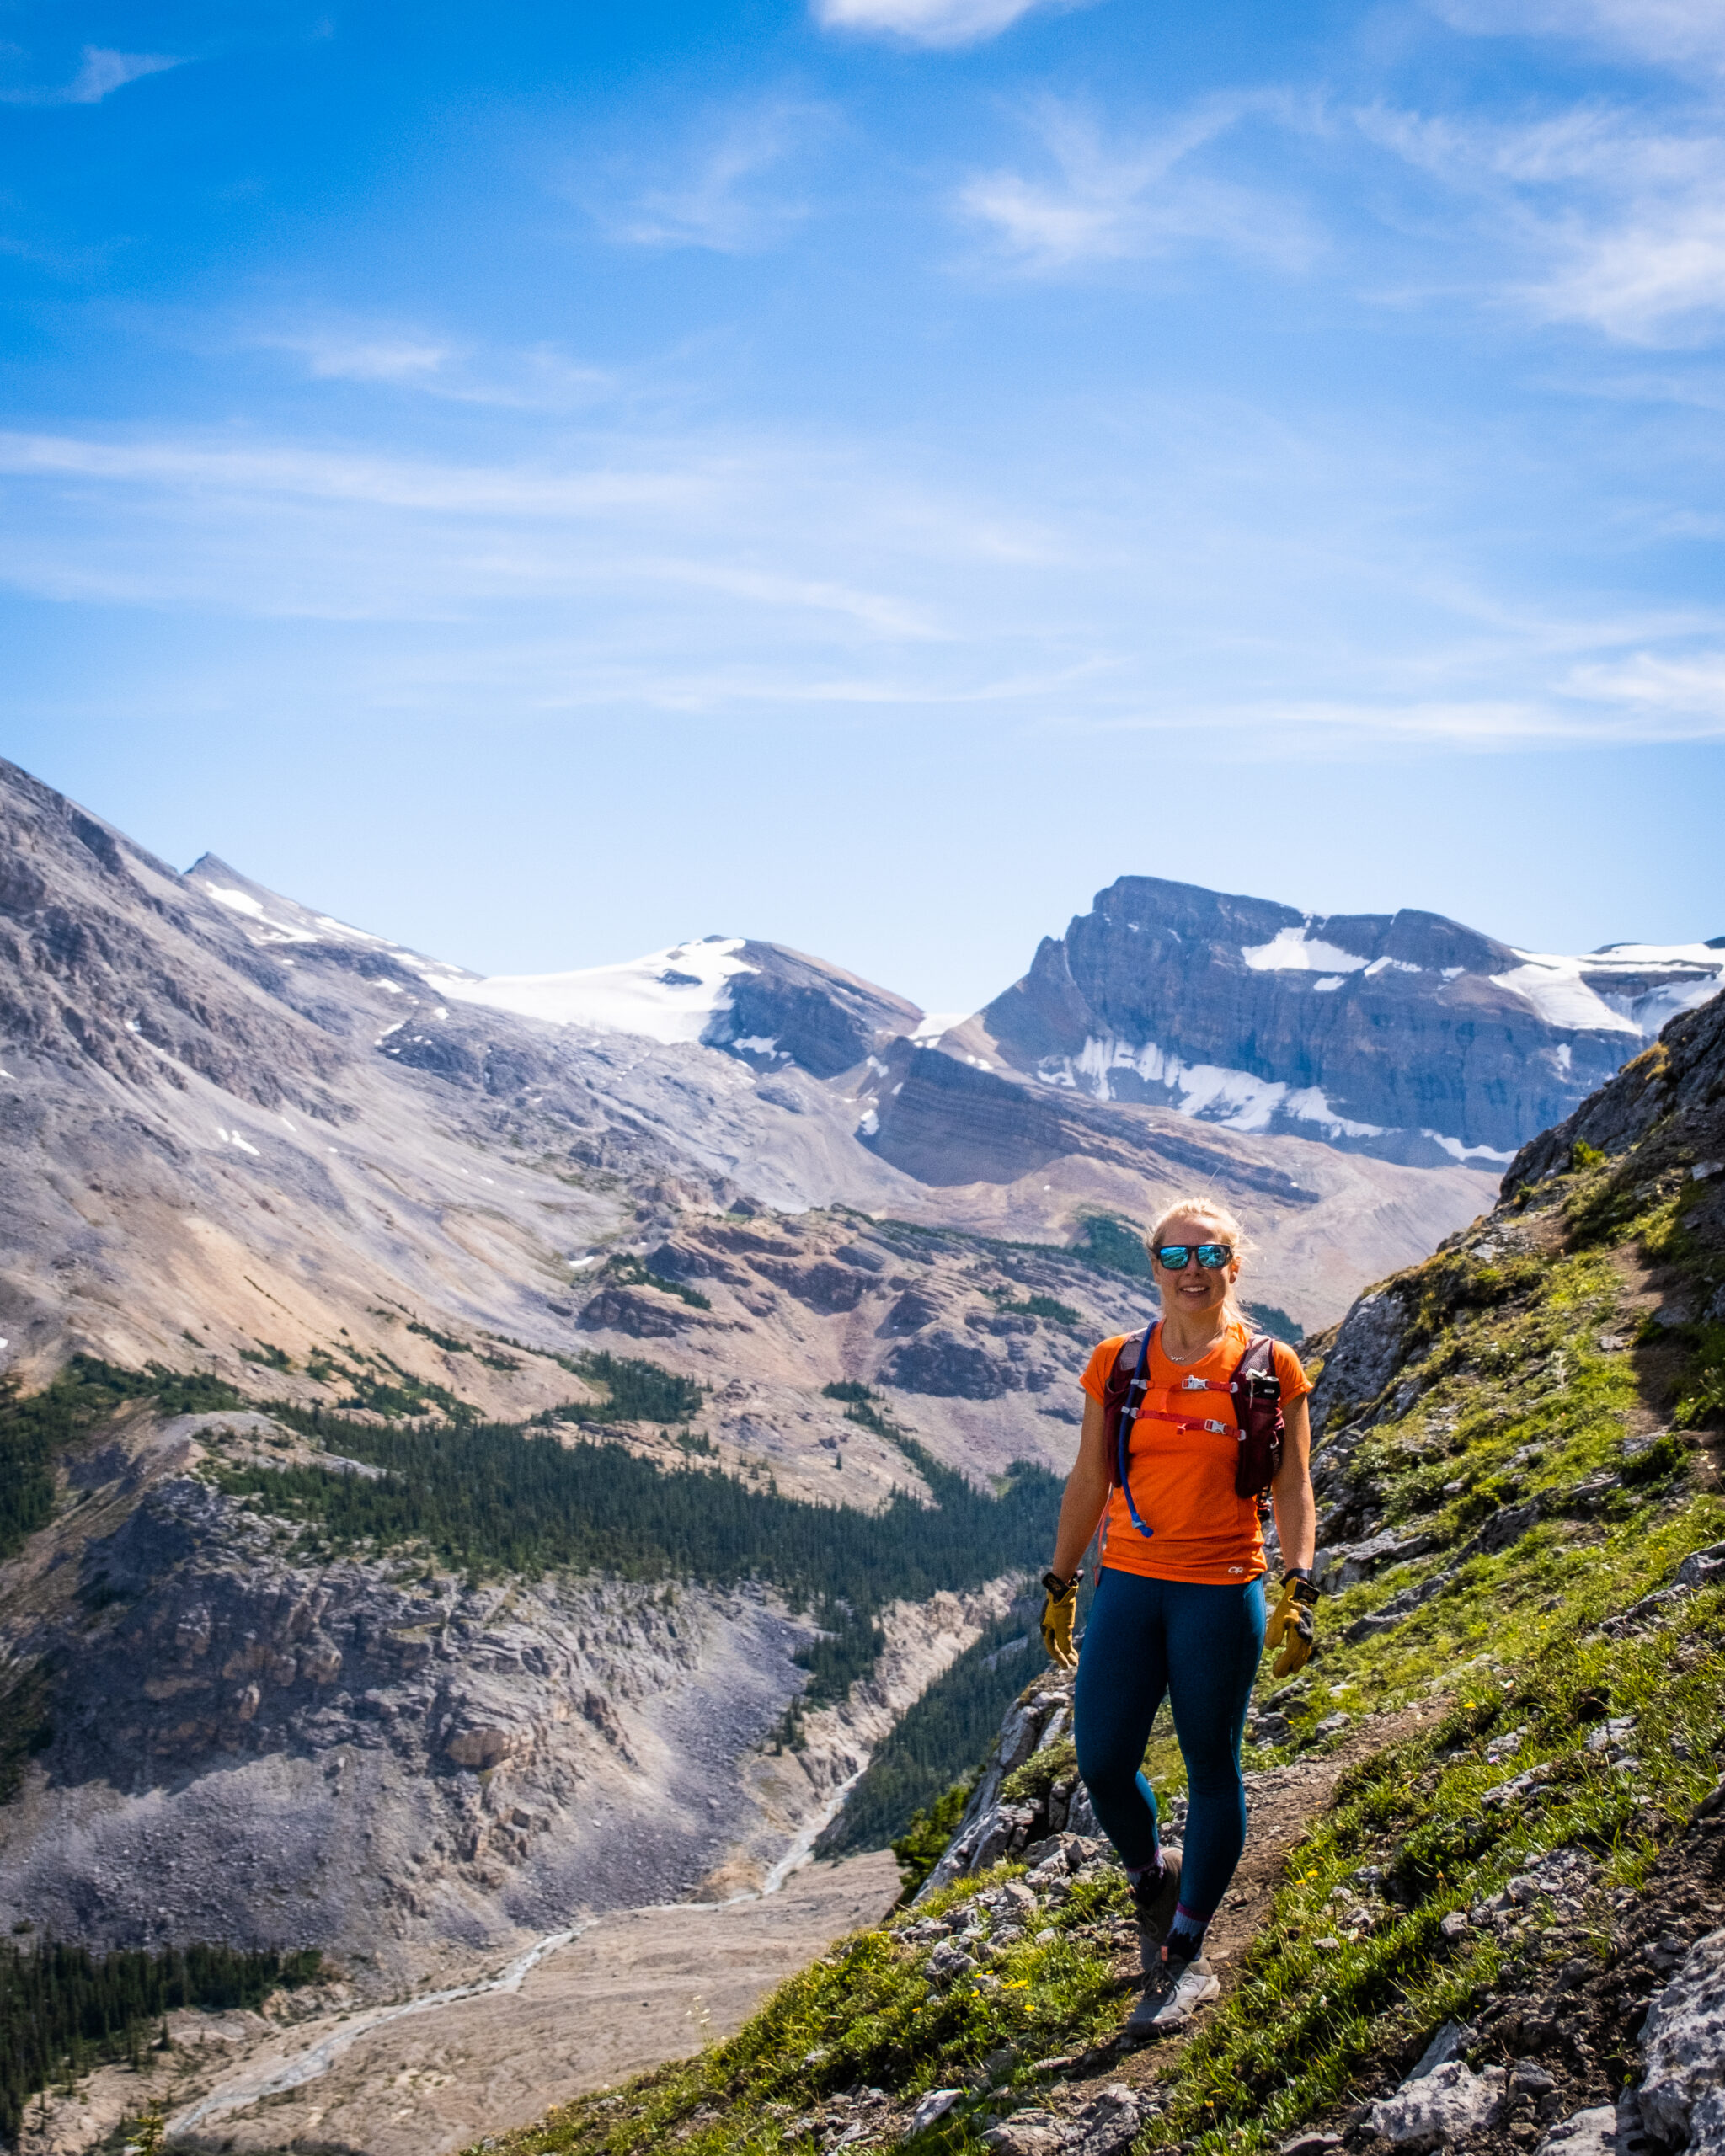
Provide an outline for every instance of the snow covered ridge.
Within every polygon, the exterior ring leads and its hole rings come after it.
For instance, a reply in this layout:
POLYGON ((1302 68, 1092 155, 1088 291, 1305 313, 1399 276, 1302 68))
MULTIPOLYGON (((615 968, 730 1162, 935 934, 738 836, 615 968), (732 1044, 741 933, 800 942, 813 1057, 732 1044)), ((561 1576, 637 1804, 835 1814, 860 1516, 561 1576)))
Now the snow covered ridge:
POLYGON ((1725 982, 1725 950, 1706 943, 1669 946, 1614 945, 1583 956, 1567 957, 1518 952, 1520 965, 1492 977, 1496 985, 1519 996, 1550 1024, 1573 1028, 1626 1032, 1651 1040, 1669 1019, 1709 1000, 1725 982))
MULTIPOLYGON (((1510 950, 1519 964, 1483 977, 1525 1003, 1548 1024, 1567 1029, 1625 1033, 1651 1040, 1670 1018, 1708 1000, 1725 982, 1725 949, 1701 942, 1671 946, 1615 944, 1588 954, 1568 956, 1510 950)), ((1342 989, 1349 974, 1375 980, 1386 974, 1430 974, 1445 982, 1455 980, 1471 969, 1457 964, 1434 969, 1388 956, 1370 959, 1312 933, 1314 915, 1282 928, 1265 942, 1240 947, 1243 964, 1254 972, 1319 974, 1313 990, 1332 994, 1342 989)), ((1242 1129, 1263 1127, 1242 1122, 1242 1129)))
MULTIPOLYGON (((1343 1145, 1351 1140, 1381 1139, 1394 1135, 1386 1126, 1348 1118, 1334 1109, 1320 1086, 1298 1088, 1236 1069, 1206 1064, 1188 1065, 1153 1043, 1140 1046, 1092 1036, 1076 1058, 1048 1059, 1035 1073, 1043 1083, 1086 1091, 1101 1102, 1124 1098, 1165 1106, 1191 1118, 1247 1133, 1280 1131, 1343 1145), (1121 1077, 1135 1081, 1122 1091, 1121 1077)), ((1455 1137, 1426 1129, 1418 1134, 1456 1162, 1481 1166, 1507 1163, 1514 1154, 1482 1145, 1468 1146, 1455 1137)))
POLYGON ((558 1024, 573 1024, 595 1031, 627 1033, 664 1043, 698 1043, 715 1015, 731 1008, 733 979, 757 971, 740 957, 745 939, 709 937, 702 941, 675 946, 621 963, 549 974, 499 976, 444 984, 446 993, 454 998, 558 1024))

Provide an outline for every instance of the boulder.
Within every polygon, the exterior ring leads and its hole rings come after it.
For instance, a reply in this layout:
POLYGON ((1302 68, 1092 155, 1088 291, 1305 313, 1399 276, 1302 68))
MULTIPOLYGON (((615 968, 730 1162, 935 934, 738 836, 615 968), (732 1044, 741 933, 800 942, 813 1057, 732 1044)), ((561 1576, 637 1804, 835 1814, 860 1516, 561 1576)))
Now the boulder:
POLYGON ((1074 2156, 1124 2156, 1150 2115, 1142 2094, 1121 2084, 1109 2084, 1083 2109, 1077 2119, 1078 2135, 1068 2143, 1074 2156))
POLYGON ((939 1984, 950 1983, 975 1970, 978 1963, 955 1940, 948 1940, 942 1942, 932 1952, 927 1967, 930 1980, 939 1984))
POLYGON ((981 2144, 998 2156, 1054 2156, 1066 2147, 1072 2133, 1070 2125, 1046 2111, 1033 2110, 1023 2112, 983 2133, 981 2144))
POLYGON ((1375 1399, 1398 1366, 1409 1315, 1395 1289, 1383 1289, 1360 1297, 1346 1315, 1311 1398, 1311 1426, 1315 1440, 1320 1435, 1338 1407, 1364 1404, 1375 1399))
POLYGON ((1490 2068, 1477 2075, 1460 2059, 1452 2059, 1423 2075, 1410 2079, 1392 2095, 1370 2105, 1367 2116, 1371 2129, 1398 2147, 1418 2151, 1436 2149, 1493 2122, 1503 2096, 1505 2077, 1501 2068, 1490 2068))
POLYGON ((954 2089, 932 2090, 920 2100, 911 2115, 906 2133, 912 2136, 926 2131, 953 2108, 961 2098, 963 2091, 954 2089))
POLYGON ((1551 2127, 1536 2149, 1535 2156, 1650 2156, 1649 2139, 1642 2127, 1633 2094, 1626 2094, 1615 2105, 1605 2105, 1579 2111, 1551 2127))
POLYGON ((1725 1574, 1725 1543, 1720 1543, 1694 1552, 1684 1559, 1677 1570, 1675 1584, 1696 1588, 1717 1582, 1725 1574))
POLYGON ((1648 2132, 1674 2147, 1687 2148, 1695 2156, 1725 2156, 1725 1928, 1698 1940, 1649 2009, 1642 2036, 1644 2071, 1637 2094, 1642 2123, 1648 2132))

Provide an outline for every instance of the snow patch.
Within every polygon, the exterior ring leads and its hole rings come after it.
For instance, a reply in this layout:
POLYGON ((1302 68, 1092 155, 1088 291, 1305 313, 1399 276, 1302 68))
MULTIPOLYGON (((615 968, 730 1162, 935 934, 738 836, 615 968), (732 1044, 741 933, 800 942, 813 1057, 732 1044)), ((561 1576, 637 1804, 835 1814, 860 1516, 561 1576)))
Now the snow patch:
POLYGON ((1262 1133, 1292 1120, 1328 1139, 1382 1137, 1386 1128, 1348 1118, 1333 1108, 1319 1086, 1295 1088, 1225 1066, 1190 1065, 1153 1043, 1139 1048, 1109 1038, 1090 1038, 1078 1057, 1043 1065, 1037 1074, 1042 1083, 1089 1091, 1100 1101, 1116 1098, 1113 1074, 1130 1069, 1146 1086, 1163 1087, 1172 1097, 1167 1104, 1183 1115, 1247 1133, 1262 1133))
POLYGON ((945 1033, 963 1022, 972 1014, 968 1012, 926 1013, 917 1027, 908 1037, 914 1045, 930 1046, 936 1044, 945 1033))
POLYGON ((1421 1134, 1463 1165, 1477 1160, 1507 1165, 1515 1157, 1513 1152, 1499 1150, 1483 1145, 1466 1146, 1459 1139, 1425 1129, 1421 1134))
POLYGON ((1343 985, 1343 977, 1340 975, 1329 975, 1318 979, 1313 984, 1315 992, 1331 992, 1339 990, 1343 985))
POLYGON ((250 894, 235 889, 222 887, 205 880, 202 887, 213 899, 235 911, 260 921, 265 918, 264 910, 260 901, 250 894))
POLYGON ((1382 956, 1365 968, 1365 978, 1375 978, 1391 969, 1417 975, 1425 970, 1417 964, 1382 956))
POLYGON ((777 1053, 776 1036, 744 1036, 734 1038, 729 1044, 732 1049, 766 1057, 776 1056, 777 1053))
POLYGON ((732 978, 756 971, 739 958, 744 938, 714 938, 665 949, 621 964, 548 974, 440 982, 441 992, 454 998, 554 1023, 644 1036, 665 1044, 698 1042, 713 1015, 730 1008, 732 978))
POLYGON ((1519 955, 1525 962, 1505 973, 1490 976, 1494 985, 1524 1001, 1546 1023, 1567 1029, 1614 1032, 1639 1036, 1640 1029, 1631 1019, 1611 1008, 1582 978, 1578 959, 1519 955))
POLYGON ((1253 947, 1242 947, 1242 956, 1247 966, 1255 970, 1306 970, 1329 974, 1344 974, 1366 968, 1366 959, 1307 935, 1308 923, 1284 928, 1267 943, 1253 947))
POLYGON ((271 915, 262 901, 253 894, 232 887, 222 886, 206 878, 194 878, 198 887, 219 905, 254 923, 268 932, 251 939, 258 944, 318 943, 319 937, 303 928, 271 915))
POLYGON ((870 1105, 860 1118, 856 1128, 857 1135, 871 1137, 878 1134, 879 1125, 878 1112, 874 1105, 870 1105))
POLYGON ((1668 946, 1620 944, 1577 957, 1517 951, 1521 964, 1493 978, 1496 985, 1526 1001, 1546 1022, 1572 1028, 1621 1033, 1653 1038, 1669 1019, 1709 1000, 1725 985, 1725 954, 1702 943, 1668 946))
POLYGON ((1385 1128, 1345 1118, 1331 1107, 1322 1089, 1314 1086, 1289 1092, 1282 1104, 1283 1113, 1322 1129, 1329 1138, 1380 1136, 1385 1134, 1385 1128))

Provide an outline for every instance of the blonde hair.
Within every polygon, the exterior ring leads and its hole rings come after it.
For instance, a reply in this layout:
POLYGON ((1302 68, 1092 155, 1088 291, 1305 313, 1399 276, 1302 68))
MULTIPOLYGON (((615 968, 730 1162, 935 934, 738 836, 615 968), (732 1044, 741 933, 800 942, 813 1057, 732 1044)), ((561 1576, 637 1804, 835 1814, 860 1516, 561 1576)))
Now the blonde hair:
MULTIPOLYGON (((1208 1196, 1187 1195, 1166 1206, 1155 1219, 1145 1237, 1146 1250, 1152 1259, 1164 1239, 1168 1225, 1178 1217, 1191 1216, 1214 1225, 1220 1231, 1218 1240, 1224 1241, 1231 1246, 1236 1263, 1243 1259, 1252 1246, 1242 1222, 1226 1206, 1208 1196)), ((1225 1305, 1226 1314, 1234 1321, 1245 1322, 1245 1313, 1236 1296, 1236 1280, 1229 1280, 1225 1305)))

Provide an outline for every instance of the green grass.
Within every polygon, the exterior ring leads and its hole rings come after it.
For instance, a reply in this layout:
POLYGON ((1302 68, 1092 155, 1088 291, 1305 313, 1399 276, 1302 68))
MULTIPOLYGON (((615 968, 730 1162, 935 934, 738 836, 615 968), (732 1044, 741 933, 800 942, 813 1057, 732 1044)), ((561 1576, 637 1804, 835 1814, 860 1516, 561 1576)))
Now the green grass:
MULTIPOLYGON (((795 2127, 796 2114, 827 2095, 865 2084, 914 2095, 976 2073, 988 2056, 1010 2046, 1028 2061, 1111 2031, 1120 2010, 1109 1957, 1081 1935, 1085 1926, 1124 1915, 1124 1884, 1116 1878, 1081 1883, 1052 1923, 1053 1942, 1020 1941, 990 1965, 985 1983, 966 1978, 945 1992, 928 1983, 926 1951, 907 1946, 900 1937, 908 1917, 847 1940, 782 1987, 735 2037, 633 2084, 622 2098, 583 2098, 533 2127, 500 2137, 496 2145, 509 2156, 632 2156, 675 2143, 691 2156, 733 2156, 734 2152, 809 2151, 814 2144, 795 2127)), ((965 1880, 927 1899, 915 1916, 941 1914, 1023 1870, 1003 1865, 979 1880, 965 1880)), ((963 2118, 953 2120, 947 2137, 964 2132, 963 2118)))

